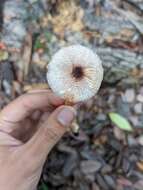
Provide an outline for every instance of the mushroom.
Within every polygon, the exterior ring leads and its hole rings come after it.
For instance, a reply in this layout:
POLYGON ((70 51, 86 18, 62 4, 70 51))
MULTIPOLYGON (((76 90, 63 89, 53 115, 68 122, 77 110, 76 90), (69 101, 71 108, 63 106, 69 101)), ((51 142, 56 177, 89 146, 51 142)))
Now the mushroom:
MULTIPOLYGON (((81 45, 73 45, 71 46, 62 48, 54 55, 51 61, 48 65, 47 79, 50 87, 54 93, 65 100, 65 104, 70 105, 87 100, 94 96, 96 94, 100 87, 101 83, 103 79, 103 69, 100 58, 99 58, 97 54, 95 53, 90 49, 81 45)), ((74 133, 78 133, 79 127, 76 121, 75 120, 72 124, 71 129, 74 133)))
POLYGON ((103 69, 100 58, 99 58, 97 54, 95 53, 90 49, 81 45, 70 45, 72 46, 65 47, 59 50, 52 58, 52 59, 48 65, 47 79, 50 87, 54 93, 62 98, 67 102, 74 104, 78 102, 81 102, 91 98, 92 97, 96 94, 100 87, 103 77, 103 69))

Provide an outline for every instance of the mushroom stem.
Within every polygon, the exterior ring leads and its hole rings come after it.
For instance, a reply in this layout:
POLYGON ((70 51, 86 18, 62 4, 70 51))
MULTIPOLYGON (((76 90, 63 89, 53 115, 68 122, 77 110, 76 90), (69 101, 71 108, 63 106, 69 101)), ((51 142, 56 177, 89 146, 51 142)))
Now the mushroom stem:
MULTIPOLYGON (((71 125, 69 129, 67 130, 70 131, 74 134, 77 134, 79 131, 79 126, 77 120, 78 119, 74 119, 74 120, 71 125)), ((65 105, 72 106, 74 105, 71 101, 67 100, 65 100, 65 105)))

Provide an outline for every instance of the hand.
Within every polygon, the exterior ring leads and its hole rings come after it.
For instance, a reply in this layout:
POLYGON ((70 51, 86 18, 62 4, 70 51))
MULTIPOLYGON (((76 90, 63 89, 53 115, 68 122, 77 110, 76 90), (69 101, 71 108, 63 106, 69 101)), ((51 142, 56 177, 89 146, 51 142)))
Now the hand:
POLYGON ((45 90, 39 91, 34 91, 30 93, 23 95, 12 102, 7 106, 0 112, 0 189, 5 190, 35 190, 41 174, 42 168, 46 159, 47 155, 53 147, 66 131, 68 126, 69 126, 73 120, 75 115, 75 111, 72 107, 63 105, 64 101, 53 95, 51 91, 45 90))

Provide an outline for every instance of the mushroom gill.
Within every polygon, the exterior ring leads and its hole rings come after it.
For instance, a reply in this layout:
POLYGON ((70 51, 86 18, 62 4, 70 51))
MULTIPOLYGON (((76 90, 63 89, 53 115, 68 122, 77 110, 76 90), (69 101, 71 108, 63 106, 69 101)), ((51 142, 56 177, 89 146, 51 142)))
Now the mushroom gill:
POLYGON ((88 99, 95 95, 100 87, 103 77, 103 69, 100 58, 99 58, 97 54, 90 49, 81 45, 74 45, 66 47, 65 47, 59 50, 52 58, 52 59, 48 65, 47 79, 50 86, 54 93, 63 98, 67 101, 69 101, 73 103, 80 102, 88 99))

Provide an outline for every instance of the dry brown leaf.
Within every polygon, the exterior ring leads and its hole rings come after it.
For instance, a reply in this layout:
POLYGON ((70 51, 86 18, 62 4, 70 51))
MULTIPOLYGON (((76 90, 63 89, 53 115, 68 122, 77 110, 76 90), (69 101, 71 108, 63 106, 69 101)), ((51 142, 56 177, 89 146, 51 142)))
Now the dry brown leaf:
POLYGON ((0 42, 0 49, 6 49, 6 45, 2 42, 0 42))
POLYGON ((137 79, 142 78, 143 76, 143 69, 136 68, 132 69, 132 71, 130 73, 131 76, 137 79))
POLYGON ((19 94, 19 96, 22 92, 21 84, 17 81, 13 81, 13 91, 14 95, 19 94))
POLYGON ((142 172, 143 170, 143 161, 141 162, 137 162, 137 166, 142 172))
POLYGON ((76 119, 75 119, 72 124, 70 128, 71 131, 76 134, 77 133, 78 133, 80 128, 78 124, 76 119))
POLYGON ((32 83, 34 84, 26 85, 24 86, 23 89, 24 92, 27 92, 32 90, 36 90, 41 89, 39 90, 49 89, 49 87, 47 83, 40 83, 36 84, 38 83, 32 83))
POLYGON ((133 37, 134 33, 134 31, 126 28, 123 28, 120 32, 121 37, 127 37, 129 38, 133 37))
POLYGON ((58 6, 59 13, 55 16, 52 17, 51 14, 48 14, 47 17, 44 17, 43 20, 44 25, 48 25, 46 24, 51 23, 53 26, 53 31, 61 37, 65 36, 64 35, 64 33, 65 29, 68 29, 72 31, 81 31, 83 29, 83 25, 82 20, 84 13, 83 9, 79 6, 73 1, 61 1, 58 6))
POLYGON ((22 56, 21 61, 23 72, 24 78, 28 75, 30 62, 31 62, 32 45, 32 37, 31 33, 28 33, 26 36, 22 52, 22 56))
POLYGON ((108 140, 107 137, 108 136, 102 135, 97 138, 93 139, 94 146, 95 145, 102 145, 106 143, 107 143, 108 140))

